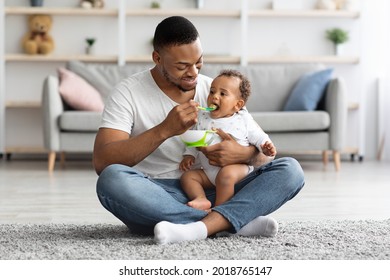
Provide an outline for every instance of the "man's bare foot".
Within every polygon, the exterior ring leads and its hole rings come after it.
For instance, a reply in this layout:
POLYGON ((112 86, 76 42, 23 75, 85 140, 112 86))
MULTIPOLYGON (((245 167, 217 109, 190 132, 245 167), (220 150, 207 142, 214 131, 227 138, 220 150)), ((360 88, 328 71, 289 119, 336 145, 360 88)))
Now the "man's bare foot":
POLYGON ((211 207, 211 203, 208 199, 204 198, 197 198, 193 200, 188 202, 187 205, 196 209, 203 210, 209 210, 211 207))

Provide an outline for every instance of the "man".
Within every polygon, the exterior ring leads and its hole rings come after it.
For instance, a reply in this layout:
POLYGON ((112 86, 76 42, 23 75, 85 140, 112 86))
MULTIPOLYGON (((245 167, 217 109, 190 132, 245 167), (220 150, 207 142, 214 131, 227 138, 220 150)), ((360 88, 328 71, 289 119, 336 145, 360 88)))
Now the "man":
MULTIPOLYGON (((285 158, 274 160, 265 156, 252 146, 246 147, 240 145, 231 137, 223 131, 219 132, 223 142, 200 149, 213 165, 223 166, 235 163, 249 163, 258 167, 235 186, 235 196, 224 204, 214 207, 210 213, 187 206, 188 199, 181 189, 179 165, 185 147, 178 136, 193 126, 197 121, 197 108, 199 104, 205 105, 211 82, 211 78, 199 74, 203 61, 203 53, 198 32, 191 22, 183 17, 175 16, 163 20, 156 28, 153 42, 154 50, 152 55, 155 65, 152 69, 144 71, 127 78, 117 86, 107 101, 103 116, 102 124, 96 137, 94 151, 94 165, 99 177, 97 184, 97 194, 103 206, 129 227, 131 231, 138 233, 154 233, 156 242, 162 244, 201 239, 225 231, 247 236, 251 235, 274 236, 278 230, 276 220, 265 216, 274 211, 296 195, 304 185, 303 171, 297 161, 291 158, 285 158)), ((208 199, 213 203, 215 199, 215 190, 210 190, 207 194, 208 199)))

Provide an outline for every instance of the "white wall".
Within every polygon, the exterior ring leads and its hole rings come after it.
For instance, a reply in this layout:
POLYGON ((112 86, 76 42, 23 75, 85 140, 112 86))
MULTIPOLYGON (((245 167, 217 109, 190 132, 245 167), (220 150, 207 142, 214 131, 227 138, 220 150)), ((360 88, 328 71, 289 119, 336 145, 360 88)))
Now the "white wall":
POLYGON ((390 43, 390 1, 382 0, 371 11, 372 17, 376 17, 376 21, 370 21, 370 28, 378 30, 376 36, 377 41, 370 45, 366 50, 370 53, 372 52, 377 53, 376 63, 373 63, 372 68, 376 70, 383 86, 378 94, 380 94, 376 100, 378 102, 372 105, 368 114, 369 115, 377 116, 377 119, 367 117, 367 121, 371 120, 371 123, 367 123, 367 127, 375 127, 377 135, 376 140, 376 146, 374 142, 367 143, 367 147, 371 146, 375 147, 375 151, 376 156, 380 149, 381 141, 384 140, 384 146, 382 152, 378 154, 378 157, 383 160, 390 161, 390 81, 390 55, 389 51, 390 43))
MULTIPOLYGON (((363 1, 362 6, 363 11, 361 20, 362 22, 362 29, 361 50, 362 50, 360 67, 362 73, 357 77, 362 90, 361 97, 362 110, 361 121, 363 129, 361 131, 362 146, 367 158, 376 158, 379 146, 379 141, 378 136, 380 127, 378 127, 379 117, 383 120, 390 118, 389 87, 385 87, 386 92, 383 92, 386 98, 385 103, 381 104, 385 111, 383 116, 378 115, 379 106, 378 101, 378 77, 384 77, 388 80, 390 78, 389 33, 390 21, 389 17, 390 9, 390 3, 386 0, 372 0, 370 1, 363 1)), ((384 159, 390 160, 390 155, 389 138, 384 148, 386 148, 384 159)), ((387 133, 390 137, 390 128, 387 124, 387 133)))

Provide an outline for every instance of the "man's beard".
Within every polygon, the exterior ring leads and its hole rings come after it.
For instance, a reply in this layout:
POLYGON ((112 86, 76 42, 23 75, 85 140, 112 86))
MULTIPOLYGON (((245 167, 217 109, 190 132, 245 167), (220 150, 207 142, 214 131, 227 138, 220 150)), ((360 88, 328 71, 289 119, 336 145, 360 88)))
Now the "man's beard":
POLYGON ((167 81, 172 85, 176 86, 177 88, 183 92, 187 92, 192 90, 196 88, 195 87, 188 89, 182 87, 179 83, 175 83, 170 77, 168 73, 165 69, 166 68, 162 68, 162 72, 164 77, 166 80, 167 81))

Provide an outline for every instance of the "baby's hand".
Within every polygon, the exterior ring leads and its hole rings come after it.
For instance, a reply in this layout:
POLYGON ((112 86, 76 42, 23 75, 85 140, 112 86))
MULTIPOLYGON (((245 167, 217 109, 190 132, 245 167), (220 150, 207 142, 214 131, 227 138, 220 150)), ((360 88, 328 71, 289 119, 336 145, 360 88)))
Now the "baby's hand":
POLYGON ((276 148, 272 142, 268 141, 265 142, 265 143, 261 145, 262 152, 267 156, 272 157, 276 155, 276 148))
POLYGON ((193 156, 189 155, 185 155, 182 160, 179 166, 179 169, 182 171, 186 171, 190 170, 191 166, 194 164, 195 160, 195 158, 193 156))

